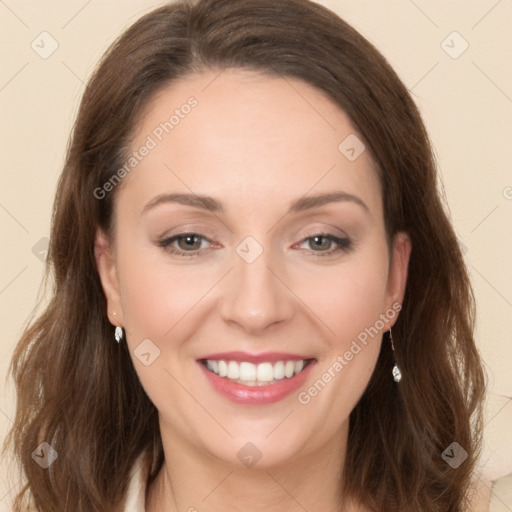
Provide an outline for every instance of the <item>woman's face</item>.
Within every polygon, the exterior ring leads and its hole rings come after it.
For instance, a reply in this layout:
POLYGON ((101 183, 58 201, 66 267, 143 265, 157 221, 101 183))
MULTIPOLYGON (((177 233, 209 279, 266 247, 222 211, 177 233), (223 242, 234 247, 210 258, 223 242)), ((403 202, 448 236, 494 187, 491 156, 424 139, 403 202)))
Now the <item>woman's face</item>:
POLYGON ((100 231, 97 238, 97 260, 112 323, 125 328, 129 350, 142 385, 159 412, 164 447, 176 443, 229 464, 267 467, 341 449, 350 413, 366 388, 375 367, 383 333, 396 321, 404 292, 410 244, 406 236, 399 236, 393 248, 394 260, 390 268, 380 185, 374 165, 347 116, 318 90, 295 79, 271 78, 245 71, 233 70, 194 75, 175 83, 155 96, 139 124, 129 153, 136 152, 128 163, 115 202, 115 240, 110 246, 100 231))

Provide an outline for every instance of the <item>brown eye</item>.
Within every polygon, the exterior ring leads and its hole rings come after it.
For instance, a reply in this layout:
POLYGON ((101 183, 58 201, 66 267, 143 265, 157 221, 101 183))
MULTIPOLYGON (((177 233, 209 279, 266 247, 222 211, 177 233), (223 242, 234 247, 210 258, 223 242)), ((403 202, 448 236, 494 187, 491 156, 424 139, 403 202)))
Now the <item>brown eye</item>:
POLYGON ((178 245, 180 249, 188 250, 188 249, 192 250, 196 250, 200 248, 201 244, 201 237, 193 234, 191 235, 186 235, 180 236, 176 238, 178 245))
POLYGON ((160 241, 158 245, 164 248, 165 251, 182 256, 198 256, 200 251, 202 250, 201 245, 202 241, 206 241, 207 239, 201 235, 194 233, 181 233, 160 241), (177 243, 177 247, 171 244, 177 243))

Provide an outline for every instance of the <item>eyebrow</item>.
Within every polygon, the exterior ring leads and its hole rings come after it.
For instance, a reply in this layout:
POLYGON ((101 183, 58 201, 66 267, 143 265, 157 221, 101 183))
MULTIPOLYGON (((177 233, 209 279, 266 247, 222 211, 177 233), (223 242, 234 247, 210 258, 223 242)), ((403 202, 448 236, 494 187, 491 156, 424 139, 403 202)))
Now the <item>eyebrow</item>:
MULTIPOLYGON (((168 203, 175 203, 206 210, 216 213, 223 213, 224 209, 221 203, 217 200, 209 196, 192 194, 174 193, 172 194, 160 194, 147 203, 142 210, 141 215, 152 209, 158 205, 168 203)), ((334 192, 302 197, 292 203, 286 213, 297 213, 320 207, 323 205, 335 202, 351 202, 360 206, 366 213, 371 214, 368 207, 358 196, 341 191, 334 192)))

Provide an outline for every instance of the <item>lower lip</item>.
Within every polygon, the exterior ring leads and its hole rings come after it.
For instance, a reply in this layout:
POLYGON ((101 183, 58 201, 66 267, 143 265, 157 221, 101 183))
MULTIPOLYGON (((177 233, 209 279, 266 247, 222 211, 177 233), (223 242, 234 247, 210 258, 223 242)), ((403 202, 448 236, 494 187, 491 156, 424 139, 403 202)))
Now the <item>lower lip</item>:
POLYGON ((220 377, 216 374, 208 370, 202 363, 198 363, 212 386, 216 391, 234 403, 248 405, 266 405, 275 403, 287 397, 300 388, 304 383, 315 361, 311 361, 303 371, 291 378, 287 378, 280 380, 273 384, 258 386, 248 386, 237 383, 229 379, 220 377))

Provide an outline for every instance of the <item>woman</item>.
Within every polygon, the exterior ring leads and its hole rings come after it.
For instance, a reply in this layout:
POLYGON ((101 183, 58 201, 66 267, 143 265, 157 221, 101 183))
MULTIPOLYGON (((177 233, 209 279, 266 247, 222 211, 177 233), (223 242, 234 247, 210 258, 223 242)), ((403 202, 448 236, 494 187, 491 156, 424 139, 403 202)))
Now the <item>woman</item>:
POLYGON ((41 511, 311 510, 426 512, 467 510, 481 439, 481 406, 485 381, 474 339, 474 298, 459 246, 436 187, 436 167, 424 125, 407 89, 373 46, 331 11, 307 0, 197 0, 168 4, 141 18, 114 43, 101 62, 84 93, 55 200, 47 273, 54 276, 51 300, 43 314, 25 331, 13 356, 12 369, 17 388, 17 412, 9 440, 28 482, 14 504, 18 512, 30 501, 41 511))

